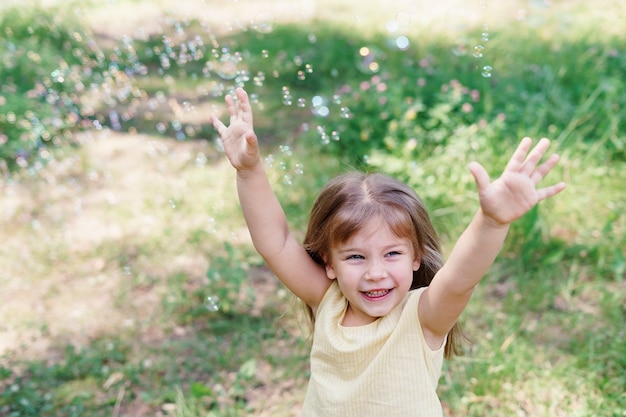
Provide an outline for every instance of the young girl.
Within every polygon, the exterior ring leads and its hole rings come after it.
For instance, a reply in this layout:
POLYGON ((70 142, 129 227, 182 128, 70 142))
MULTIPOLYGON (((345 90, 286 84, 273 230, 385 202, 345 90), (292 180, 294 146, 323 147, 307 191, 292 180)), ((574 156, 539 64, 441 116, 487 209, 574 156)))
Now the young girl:
POLYGON ((285 215, 270 185, 260 156, 251 108, 246 92, 239 87, 235 97, 225 97, 231 121, 228 127, 212 115, 213 124, 221 136, 227 157, 236 170, 237 191, 254 246, 280 280, 309 307, 314 323, 313 343, 311 353, 311 375, 303 406, 302 416, 442 416, 442 410, 436 392, 444 355, 455 352, 456 323, 477 285, 498 254, 511 222, 523 215, 539 202, 562 191, 565 183, 542 188, 536 187, 558 162, 557 154, 538 165, 550 143, 544 138, 530 151, 531 139, 523 139, 500 177, 492 182, 481 164, 473 162, 468 166, 477 184, 480 205, 472 221, 456 243, 447 261, 443 263, 436 234, 423 203, 409 186, 382 174, 348 173, 330 181, 314 202, 304 243, 299 243, 289 231, 285 215))

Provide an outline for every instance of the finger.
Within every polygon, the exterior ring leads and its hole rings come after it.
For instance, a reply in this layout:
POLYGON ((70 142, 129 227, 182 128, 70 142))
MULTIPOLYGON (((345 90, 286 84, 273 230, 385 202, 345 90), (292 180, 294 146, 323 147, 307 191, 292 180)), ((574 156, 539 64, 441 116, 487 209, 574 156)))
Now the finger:
POLYGON ((233 96, 229 94, 225 96, 225 100, 228 112, 230 116, 230 124, 232 125, 236 120, 238 116, 238 110, 237 105, 233 96))
POLYGON ((554 185, 548 187, 542 188, 537 190, 537 195, 538 201, 540 201, 546 199, 555 195, 559 193, 565 189, 566 185, 563 181, 554 185))
POLYGON ((210 115, 210 118, 213 125, 220 135, 221 137, 226 127, 215 115, 210 115))
POLYGON ((245 104, 249 105, 249 102, 247 93, 242 87, 238 87, 235 91, 235 94, 237 98, 239 105, 245 104))
POLYGON ((525 160, 532 142, 531 138, 525 136, 520 142, 517 148, 510 159, 505 168, 505 170, 515 171, 515 172, 519 171, 525 160))
POLYGON ((252 111, 250 102, 247 93, 243 88, 239 87, 235 91, 238 101, 238 107, 240 111, 241 117, 247 122, 251 122, 252 115, 252 111))
POLYGON ((550 141, 546 138, 542 138, 535 147, 531 150, 523 164, 521 171, 531 176, 537 165, 547 150, 550 145, 550 141))
POLYGON ((474 161, 470 163, 468 167, 476 182, 479 193, 485 189, 490 185, 490 179, 488 174, 486 170, 479 163, 474 161))
POLYGON ((560 159, 559 154, 552 154, 548 159, 535 170, 531 176, 531 178, 535 184, 538 184, 556 165, 560 159))
POLYGON ((257 147, 258 143, 258 139, 254 131, 248 131, 247 133, 246 131, 245 137, 247 144, 251 147, 257 147))

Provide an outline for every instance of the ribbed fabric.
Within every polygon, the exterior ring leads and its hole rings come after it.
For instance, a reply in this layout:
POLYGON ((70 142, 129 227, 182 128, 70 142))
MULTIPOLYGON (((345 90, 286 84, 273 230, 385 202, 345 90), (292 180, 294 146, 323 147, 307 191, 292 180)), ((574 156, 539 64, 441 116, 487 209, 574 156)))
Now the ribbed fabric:
POLYGON ((443 415, 436 391, 443 361, 443 347, 433 352, 426 344, 418 317, 418 302, 424 288, 409 292, 403 301, 386 316, 368 325, 355 327, 345 327, 341 325, 348 303, 335 281, 325 295, 317 311, 311 358, 311 375, 302 411, 302 417, 321 417, 336 416, 340 417, 393 416, 437 417, 443 415))

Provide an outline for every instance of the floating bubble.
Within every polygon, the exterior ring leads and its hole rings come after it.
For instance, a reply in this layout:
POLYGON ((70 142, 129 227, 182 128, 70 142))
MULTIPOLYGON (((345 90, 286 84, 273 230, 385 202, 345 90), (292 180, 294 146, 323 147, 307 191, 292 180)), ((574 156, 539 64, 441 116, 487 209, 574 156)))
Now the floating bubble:
POLYGON ((376 73, 380 71, 380 66, 379 61, 382 55, 376 48, 364 46, 360 48, 358 52, 357 67, 359 70, 365 73, 376 73))
POLYGON ((467 55, 469 46, 469 42, 467 38, 461 38, 456 41, 456 42, 452 49, 452 53, 456 56, 463 56, 467 55))
POLYGON ((259 71, 256 76, 253 77, 253 82, 255 85, 260 87, 263 86, 265 79, 265 75, 263 72, 259 71))
POLYGON ((284 86, 282 88, 282 101, 284 105, 291 106, 293 103, 293 98, 288 87, 284 86))
POLYGON ((196 155, 195 160, 195 166, 198 167, 203 167, 207 165, 208 160, 205 154, 201 152, 200 152, 196 155))
POLYGON ((399 27, 398 22, 394 20, 393 20, 386 22, 386 28, 389 33, 393 33, 397 31, 399 27))
POLYGON ((318 116, 327 117, 330 113, 330 109, 326 104, 326 100, 324 97, 317 95, 319 96, 315 96, 311 99, 312 107, 312 113, 318 116))
POLYGON ((304 168, 303 164, 299 163, 296 163, 295 166, 294 170, 296 174, 300 175, 304 174, 304 168))
POLYGON ((481 74, 484 78, 491 78, 492 76, 493 69, 492 66, 488 65, 484 65, 482 69, 481 74))
POLYGON ((220 58, 218 67, 216 71, 219 77, 226 80, 231 80, 235 78, 238 74, 239 59, 236 55, 232 55, 228 53, 224 53, 220 58))
POLYGON ((307 107, 306 106, 306 99, 302 98, 298 98, 297 101, 297 106, 301 108, 307 107))
POLYGON ((341 107, 340 112, 340 117, 345 119, 349 119, 351 117, 351 113, 348 107, 341 107))
POLYGON ((311 100, 312 106, 314 107, 318 107, 322 105, 323 105, 324 101, 323 97, 319 96, 314 96, 311 100))
POLYGON ((322 117, 327 117, 330 113, 330 111, 328 107, 323 105, 314 109, 314 113, 322 117))
POLYGON ((399 36, 395 41, 396 46, 401 50, 407 50, 409 47, 409 43, 410 45, 409 39, 405 36, 399 36))
POLYGON ((306 75, 304 71, 300 70, 297 72, 297 76, 298 80, 302 81, 306 79, 306 75))
POLYGON ((320 142, 324 145, 326 145, 330 143, 330 141, 329 137, 326 132, 324 127, 320 125, 318 125, 316 129, 318 133, 320 136, 320 142))
POLYGON ((267 58, 269 57, 269 53, 267 49, 266 51, 265 49, 261 51, 261 55, 263 58, 267 58))
POLYGON ((410 13, 405 11, 401 11, 396 14, 395 19, 399 27, 408 27, 410 24, 412 19, 410 13))
POLYGON ((475 45, 473 49, 473 57, 478 58, 482 58, 484 54, 484 49, 485 49, 483 45, 475 45))
POLYGON ((211 312, 215 312, 219 311, 220 307, 220 301, 219 297, 215 296, 207 296, 205 300, 205 306, 207 310, 211 312))
POLYGON ((256 15, 253 24, 253 28, 261 33, 270 33, 273 29, 274 21, 274 17, 271 13, 267 12, 261 12, 256 15))
POLYGON ((311 64, 306 64, 305 67, 306 74, 307 73, 311 74, 313 71, 312 65, 311 64))
POLYGON ((331 134, 331 139, 335 141, 339 141, 340 140, 340 136, 338 132, 336 131, 332 131, 331 134))
MULTIPOLYGON (((289 156, 292 156, 292 151, 290 146, 288 145, 280 145, 279 148, 281 152, 289 156)), ((283 165, 284 163, 284 162, 280 164, 283 165)), ((285 169, 284 165, 283 168, 284 169, 285 169)))

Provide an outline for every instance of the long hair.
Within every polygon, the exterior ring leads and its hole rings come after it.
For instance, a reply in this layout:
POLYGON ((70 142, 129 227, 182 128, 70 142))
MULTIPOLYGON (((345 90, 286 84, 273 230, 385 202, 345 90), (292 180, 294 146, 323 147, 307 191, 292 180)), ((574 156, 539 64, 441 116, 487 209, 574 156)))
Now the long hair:
MULTIPOLYGON (((303 244, 308 253, 316 263, 323 266, 332 246, 346 241, 358 231, 370 220, 374 218, 384 219, 396 237, 409 238, 420 261, 420 268, 413 272, 411 290, 428 286, 437 272, 443 266, 443 259, 437 234, 433 226, 425 206, 414 190, 407 185, 389 176, 378 173, 369 173, 351 172, 336 177, 327 183, 314 202, 309 219, 308 227, 303 244)), ((460 327, 456 323, 449 333, 444 350, 446 358, 459 352, 460 327)), ((315 321, 312 311, 308 309, 310 320, 315 321)))

